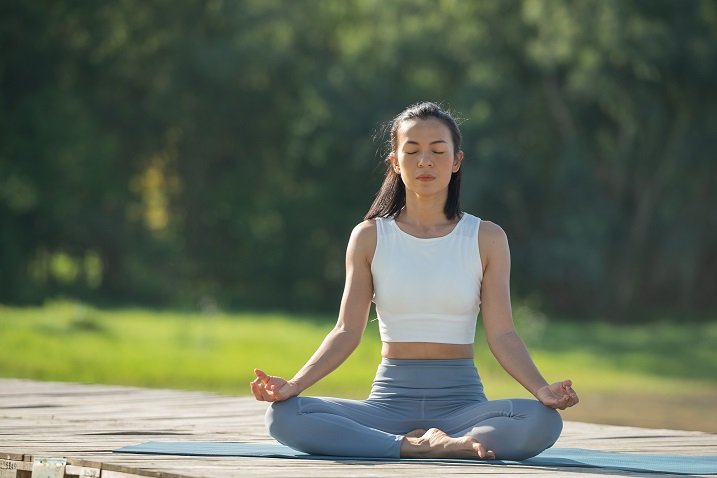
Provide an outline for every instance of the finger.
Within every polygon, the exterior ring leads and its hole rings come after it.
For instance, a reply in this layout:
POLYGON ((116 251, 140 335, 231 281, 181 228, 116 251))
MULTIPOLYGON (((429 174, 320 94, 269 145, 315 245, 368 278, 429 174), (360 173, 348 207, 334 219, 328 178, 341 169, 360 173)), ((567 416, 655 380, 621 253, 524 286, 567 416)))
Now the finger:
POLYGON ((556 398, 551 405, 552 408, 556 409, 563 410, 566 408, 567 402, 567 397, 563 396, 563 397, 556 398))
POLYGON ((571 388, 566 389, 566 394, 569 398, 571 405, 577 403, 579 400, 577 393, 571 388))
POLYGON ((263 401, 263 398, 259 390, 258 389, 257 385, 252 382, 250 382, 250 387, 253 394, 257 400, 262 401, 263 401))
POLYGON ((270 402, 275 401, 275 399, 272 393, 265 388, 261 387, 263 388, 260 389, 265 401, 269 401, 270 402))
POLYGON ((260 390, 264 388, 265 386, 265 384, 258 378, 253 381, 252 382, 253 386, 257 388, 257 390, 260 390))
POLYGON ((270 377, 260 369, 254 369, 254 372, 259 379, 263 382, 266 383, 269 381, 270 377))
POLYGON ((272 401, 271 395, 269 391, 266 389, 266 385, 262 382, 259 382, 259 383, 255 385, 255 388, 261 397, 260 400, 265 401, 272 401))
POLYGON ((494 451, 490 450, 489 449, 486 453, 486 454, 485 458, 488 459, 492 460, 496 458, 495 453, 494 451))

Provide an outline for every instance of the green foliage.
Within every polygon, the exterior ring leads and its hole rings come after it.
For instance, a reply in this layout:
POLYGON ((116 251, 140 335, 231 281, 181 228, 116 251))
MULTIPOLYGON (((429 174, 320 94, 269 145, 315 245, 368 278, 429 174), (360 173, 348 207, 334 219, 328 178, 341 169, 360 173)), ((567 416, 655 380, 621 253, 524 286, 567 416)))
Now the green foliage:
POLYGON ((87 2, 13 2, 0 7, 0 39, 5 46, 0 68, 0 302, 38 302, 61 292, 86 299, 196 307, 201 300, 232 308, 336 309, 343 281, 343 255, 347 237, 370 203, 382 171, 371 132, 410 103, 430 98, 452 106, 465 118, 464 209, 504 226, 512 242, 514 293, 564 317, 633 320, 665 308, 695 317, 717 308, 717 226, 714 154, 717 131, 717 101, 712 83, 717 73, 717 5, 712 1, 535 0, 490 2, 370 0, 299 2, 265 0, 158 2, 127 0, 110 4, 87 2))

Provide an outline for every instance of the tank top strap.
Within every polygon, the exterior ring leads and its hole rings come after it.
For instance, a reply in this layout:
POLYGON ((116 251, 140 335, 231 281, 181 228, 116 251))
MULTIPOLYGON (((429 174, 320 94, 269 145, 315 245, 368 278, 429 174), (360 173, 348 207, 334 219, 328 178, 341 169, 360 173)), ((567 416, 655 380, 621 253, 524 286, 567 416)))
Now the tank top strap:
POLYGON ((475 216, 466 213, 465 221, 461 221, 464 225, 464 235, 475 240, 477 245, 478 235, 481 219, 475 216))
POLYGON ((461 222, 464 224, 463 237, 463 242, 462 246, 465 251, 465 257, 472 261, 475 267, 475 273, 479 280, 482 280, 482 262, 479 247, 479 232, 482 220, 479 217, 468 214, 464 221, 461 222))
POLYGON ((377 238, 377 245, 389 235, 391 231, 390 222, 394 219, 385 217, 376 217, 375 219, 377 238))

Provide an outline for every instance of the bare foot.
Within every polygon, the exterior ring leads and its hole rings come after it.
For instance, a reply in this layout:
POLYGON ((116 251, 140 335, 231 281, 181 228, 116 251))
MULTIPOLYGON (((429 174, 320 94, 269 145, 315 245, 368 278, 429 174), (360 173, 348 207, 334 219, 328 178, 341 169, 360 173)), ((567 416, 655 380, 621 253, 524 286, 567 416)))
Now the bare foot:
POLYGON ((495 453, 490 450, 486 450, 484 446, 477 442, 474 438, 466 436, 455 438, 449 436, 444 432, 436 428, 431 428, 419 437, 415 435, 419 430, 415 430, 407 434, 401 444, 400 456, 408 458, 458 458, 491 459, 495 459, 495 453))

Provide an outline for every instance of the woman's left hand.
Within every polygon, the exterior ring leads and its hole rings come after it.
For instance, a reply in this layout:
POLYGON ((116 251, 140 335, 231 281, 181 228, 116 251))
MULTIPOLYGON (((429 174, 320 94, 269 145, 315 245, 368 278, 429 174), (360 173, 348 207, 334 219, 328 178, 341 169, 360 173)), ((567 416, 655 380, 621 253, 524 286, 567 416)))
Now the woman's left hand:
POLYGON ((566 380, 561 382, 557 382, 544 386, 537 391, 536 396, 543 404, 551 408, 563 410, 578 403, 579 399, 576 393, 572 388, 572 384, 571 380, 566 380))

